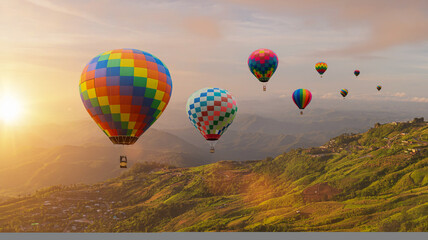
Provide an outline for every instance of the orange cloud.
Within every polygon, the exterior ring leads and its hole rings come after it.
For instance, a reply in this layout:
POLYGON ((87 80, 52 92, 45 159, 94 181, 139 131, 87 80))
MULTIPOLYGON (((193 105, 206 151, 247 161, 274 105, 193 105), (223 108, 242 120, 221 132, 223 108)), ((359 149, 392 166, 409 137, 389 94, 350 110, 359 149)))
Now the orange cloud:
POLYGON ((263 1, 253 0, 233 0, 240 5, 265 11, 267 11, 272 14, 289 14, 304 18, 311 19, 310 23, 316 25, 323 21, 328 22, 332 27, 346 29, 366 27, 369 31, 365 40, 355 42, 351 45, 331 52, 338 55, 361 54, 377 51, 396 46, 415 43, 420 43, 428 41, 428 33, 427 29, 428 23, 428 1, 420 0, 395 1, 381 0, 374 1, 370 0, 351 1, 347 0, 339 1, 327 0, 323 1, 313 0, 299 1, 301 0, 290 0, 286 1, 276 0, 267 0, 263 1))
POLYGON ((206 16, 195 16, 193 17, 188 17, 184 19, 183 24, 184 29, 188 32, 193 34, 212 39, 217 39, 222 37, 222 34, 217 20, 206 16))

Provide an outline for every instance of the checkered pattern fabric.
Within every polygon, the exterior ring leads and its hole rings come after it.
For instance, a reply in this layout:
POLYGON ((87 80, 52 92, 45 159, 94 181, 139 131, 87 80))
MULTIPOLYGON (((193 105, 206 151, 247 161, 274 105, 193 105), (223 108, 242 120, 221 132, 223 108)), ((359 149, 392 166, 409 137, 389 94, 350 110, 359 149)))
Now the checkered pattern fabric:
POLYGON ((85 107, 90 115, 107 136, 116 144, 133 144, 138 138, 142 134, 157 120, 165 109, 170 99, 172 91, 172 82, 168 68, 157 58, 149 53, 134 49, 117 49, 102 53, 91 60, 85 67, 82 73, 79 88, 81 98, 85 107))
POLYGON ((271 50, 262 48, 255 51, 249 56, 248 61, 248 65, 250 69, 250 70, 257 79, 261 82, 265 82, 269 81, 269 80, 276 70, 278 65, 278 58, 276 54, 271 50))
POLYGON ((191 122, 207 140, 218 140, 220 136, 224 133, 232 122, 237 112, 237 107, 235 99, 227 90, 216 88, 204 88, 193 93, 189 98, 187 102, 186 109, 191 122))

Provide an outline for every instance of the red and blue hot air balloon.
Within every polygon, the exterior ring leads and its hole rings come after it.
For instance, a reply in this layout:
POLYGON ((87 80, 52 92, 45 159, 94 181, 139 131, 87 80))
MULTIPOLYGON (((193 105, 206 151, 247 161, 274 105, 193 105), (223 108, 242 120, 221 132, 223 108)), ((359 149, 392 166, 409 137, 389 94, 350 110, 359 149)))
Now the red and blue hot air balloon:
MULTIPOLYGON (((312 98, 312 95, 310 91, 306 89, 298 89, 293 92, 292 98, 297 107, 302 110, 306 108, 306 107, 310 102, 312 98)), ((302 115, 303 114, 303 110, 299 113, 302 115)))
POLYGON ((266 91, 266 85, 269 80, 272 76, 276 70, 278 65, 278 58, 276 54, 271 50, 262 48, 255 51, 249 56, 248 60, 248 64, 249 68, 252 73, 259 81, 263 83, 263 91, 266 91))
POLYGON ((359 70, 355 70, 354 73, 355 76, 358 77, 360 73, 360 71, 359 70))

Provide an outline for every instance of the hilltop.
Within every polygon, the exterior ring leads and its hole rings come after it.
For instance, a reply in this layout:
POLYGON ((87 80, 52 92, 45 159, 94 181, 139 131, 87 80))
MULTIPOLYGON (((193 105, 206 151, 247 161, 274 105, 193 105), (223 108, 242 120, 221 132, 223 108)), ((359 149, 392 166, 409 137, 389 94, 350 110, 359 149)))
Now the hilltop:
POLYGON ((55 186, 37 191, 34 195, 3 200, 0 204, 0 231, 8 232, 47 231, 63 232, 74 231, 100 232, 163 231, 428 231, 428 124, 421 119, 416 119, 410 122, 397 122, 377 125, 362 134, 344 134, 332 139, 320 147, 293 150, 275 157, 257 161, 224 161, 196 167, 180 168, 158 163, 139 163, 119 177, 91 185, 55 186))

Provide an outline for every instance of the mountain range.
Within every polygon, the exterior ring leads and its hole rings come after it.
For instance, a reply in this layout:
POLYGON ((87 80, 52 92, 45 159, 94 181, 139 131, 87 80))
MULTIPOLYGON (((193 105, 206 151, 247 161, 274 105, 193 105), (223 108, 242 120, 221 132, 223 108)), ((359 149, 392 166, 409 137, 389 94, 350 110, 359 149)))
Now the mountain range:
POLYGON ((38 190, 35 194, 5 199, 0 205, 0 232, 29 232, 33 231, 54 232, 139 232, 178 231, 407 231, 428 231, 428 123, 419 118, 411 122, 377 124, 365 133, 355 134, 346 133, 332 139, 320 147, 298 148, 265 160, 242 161, 223 161, 190 168, 174 167, 159 163, 138 163, 118 177, 94 184, 60 185, 38 190))
MULTIPOLYGON (((358 104, 353 111, 343 106, 326 109, 325 105, 336 103, 337 101, 314 102, 314 106, 301 117, 291 104, 284 104, 281 98, 272 100, 269 104, 258 101, 240 101, 239 112, 234 122, 216 145, 216 154, 208 153, 208 145, 203 138, 189 122, 180 104, 171 105, 165 115, 146 132, 135 145, 123 147, 113 145, 91 119, 81 120, 71 120, 67 122, 55 122, 48 124, 25 125, 10 129, 0 128, 0 135, 4 136, 0 145, 0 161, 3 165, 0 171, 0 195, 7 196, 30 193, 38 188, 59 184, 93 183, 119 176, 125 169, 118 169, 119 155, 127 154, 130 166, 138 162, 156 162, 179 167, 198 166, 223 160, 243 161, 248 160, 258 160, 278 155, 295 148, 319 146, 329 139, 342 133, 361 133, 377 122, 408 120, 408 109, 409 104, 395 104, 400 111, 393 111, 382 104, 383 109, 370 108, 366 110, 358 104)), ((426 114, 425 108, 420 108, 419 116, 426 114)), ((350 102, 340 104, 352 106, 356 105, 350 102)))

